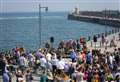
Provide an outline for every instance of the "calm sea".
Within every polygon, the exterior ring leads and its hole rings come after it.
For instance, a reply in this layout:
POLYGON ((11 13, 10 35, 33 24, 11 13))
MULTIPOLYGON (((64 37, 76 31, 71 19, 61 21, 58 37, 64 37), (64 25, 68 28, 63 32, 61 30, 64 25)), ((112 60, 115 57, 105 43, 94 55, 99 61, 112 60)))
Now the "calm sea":
MULTIPOLYGON (((0 14, 0 49, 8 49, 12 48, 16 46, 23 46, 28 49, 36 49, 38 48, 39 38, 39 26, 38 17, 38 13, 5 13, 3 14, 4 13, 0 14)), ((55 41, 54 46, 56 47, 61 40, 78 39, 83 36, 85 37, 94 35, 95 34, 101 33, 105 32, 106 28, 106 26, 97 24, 88 23, 84 22, 76 21, 67 20, 67 17, 68 13, 66 12, 48 12, 46 13, 42 13, 42 26, 41 24, 42 32, 42 46, 44 46, 45 42, 49 41, 49 40, 52 35, 55 39, 55 41)), ((107 30, 113 29, 111 27, 107 26, 107 30)))

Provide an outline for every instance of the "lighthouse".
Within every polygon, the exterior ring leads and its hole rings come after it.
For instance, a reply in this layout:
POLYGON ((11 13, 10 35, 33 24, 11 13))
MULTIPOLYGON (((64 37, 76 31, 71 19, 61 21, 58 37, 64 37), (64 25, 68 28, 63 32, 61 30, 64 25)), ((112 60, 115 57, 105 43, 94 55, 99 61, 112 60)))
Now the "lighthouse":
POLYGON ((78 14, 76 15, 80 14, 79 11, 78 7, 75 7, 74 14, 78 14))

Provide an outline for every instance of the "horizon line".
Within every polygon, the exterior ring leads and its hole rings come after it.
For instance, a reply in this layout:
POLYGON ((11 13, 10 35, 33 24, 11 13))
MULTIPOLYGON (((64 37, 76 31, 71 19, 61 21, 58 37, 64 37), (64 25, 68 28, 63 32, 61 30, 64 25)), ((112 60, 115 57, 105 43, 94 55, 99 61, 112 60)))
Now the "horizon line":
MULTIPOLYGON (((9 12, 0 12, 0 14, 5 13, 39 13, 39 11, 13 11, 9 12)), ((50 11, 48 10, 47 12, 43 11, 40 13, 44 13, 55 12, 66 12, 70 13, 72 11, 50 11)), ((98 12, 102 11, 101 12, 105 10, 105 9, 101 10, 80 10, 83 11, 100 11, 98 12)), ((118 9, 108 9, 111 11, 119 11, 120 13, 120 10, 118 9)))

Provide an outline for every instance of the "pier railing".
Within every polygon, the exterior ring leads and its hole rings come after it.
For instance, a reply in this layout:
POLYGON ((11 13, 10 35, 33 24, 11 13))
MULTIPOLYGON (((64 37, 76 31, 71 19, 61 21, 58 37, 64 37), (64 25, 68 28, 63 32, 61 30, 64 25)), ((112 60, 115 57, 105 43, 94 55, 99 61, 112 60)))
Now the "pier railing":
POLYGON ((81 15, 73 14, 69 14, 68 17, 69 21, 70 20, 82 21, 89 22, 99 24, 104 25, 116 27, 120 27, 120 19, 119 18, 115 18, 101 17, 93 16, 81 15))
MULTIPOLYGON (((105 33, 94 34, 94 35, 86 37, 87 42, 90 42, 91 43, 91 47, 93 47, 93 44, 96 42, 93 41, 93 37, 96 36, 98 40, 99 39, 103 37, 102 36, 106 37, 110 35, 117 34, 115 33, 120 33, 120 28, 115 28, 111 30, 110 30, 105 33)), ((96 41, 100 43, 100 47, 101 45, 101 41, 96 41)))

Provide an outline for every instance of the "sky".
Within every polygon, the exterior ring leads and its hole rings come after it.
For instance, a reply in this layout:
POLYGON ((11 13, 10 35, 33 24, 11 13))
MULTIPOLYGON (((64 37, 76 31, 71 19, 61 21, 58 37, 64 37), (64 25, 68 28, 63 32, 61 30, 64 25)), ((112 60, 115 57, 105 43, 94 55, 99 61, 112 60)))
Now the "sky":
POLYGON ((120 11, 120 0, 0 0, 0 13, 7 12, 38 12, 38 5, 41 4, 41 6, 45 7, 47 6, 51 12, 54 11, 69 11, 67 12, 74 11, 72 10, 76 7, 78 7, 80 11, 87 10, 93 11, 98 10, 104 10, 105 8, 109 10, 109 9, 113 10, 117 10, 119 9, 120 11))

